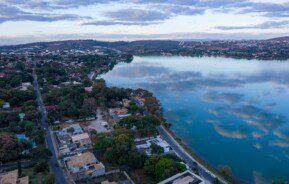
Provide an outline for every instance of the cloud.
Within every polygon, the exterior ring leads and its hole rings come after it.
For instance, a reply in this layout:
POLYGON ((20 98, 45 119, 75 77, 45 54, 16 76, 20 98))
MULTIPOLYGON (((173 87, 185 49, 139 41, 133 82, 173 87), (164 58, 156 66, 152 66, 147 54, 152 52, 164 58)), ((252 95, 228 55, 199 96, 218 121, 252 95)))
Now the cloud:
POLYGON ((241 139, 247 138, 249 134, 248 130, 244 128, 239 127, 237 128, 231 128, 233 127, 226 128, 219 125, 214 125, 214 127, 215 131, 224 137, 230 138, 241 139))
POLYGON ((8 6, 1 4, 0 5, 0 23, 2 23, 8 21, 33 21, 46 22, 50 22, 62 20, 78 20, 84 18, 90 18, 88 17, 83 17, 73 14, 61 14, 37 13, 33 13, 25 11, 22 10, 16 7, 8 6))
POLYGON ((209 113, 214 115, 217 116, 219 115, 219 110, 217 109, 208 109, 208 111, 209 113))
POLYGON ((15 6, 26 9, 35 10, 33 9, 42 10, 47 10, 62 9, 66 9, 77 8, 83 6, 88 6, 98 4, 106 4, 116 2, 121 2, 121 0, 40 0, 2 0, 1 2, 4 4, 8 5, 15 6))
POLYGON ((205 93, 202 99, 202 100, 206 102, 213 103, 219 102, 226 103, 230 105, 232 105, 241 102, 241 101, 244 96, 244 95, 236 93, 227 93, 221 92, 211 91, 206 93, 205 93))
POLYGON ((272 17, 288 17, 289 15, 289 4, 288 2, 284 3, 260 3, 248 2, 245 10, 242 10, 241 13, 253 13, 251 12, 257 13, 261 13, 265 16, 272 17))
POLYGON ((254 137, 255 139, 263 137, 265 135, 262 133, 258 132, 254 131, 256 132, 252 132, 253 139, 254 137))
POLYGON ((129 78, 141 78, 145 77, 162 75, 163 74, 169 72, 169 69, 165 68, 161 66, 153 66, 149 63, 145 62, 141 63, 132 63, 128 66, 116 68, 114 68, 114 72, 108 74, 108 76, 120 77, 129 78))
POLYGON ((281 28, 285 28, 289 27, 289 21, 266 21, 268 22, 261 23, 261 24, 245 26, 221 26, 215 27, 216 29, 225 30, 233 30, 250 29, 264 29, 281 28))
POLYGON ((264 106, 268 109, 270 109, 276 106, 278 104, 274 102, 271 103, 268 103, 264 106))
POLYGON ((220 121, 215 119, 206 119, 205 121, 206 123, 215 124, 220 124, 220 121))
POLYGON ((85 22, 80 25, 108 26, 116 25, 133 26, 145 26, 162 23, 162 21, 170 18, 170 14, 168 14, 164 12, 154 10, 136 9, 119 9, 121 10, 112 11, 104 13, 104 17, 109 18, 108 20, 97 21, 99 20, 93 21, 85 22))
POLYGON ((150 22, 135 22, 119 21, 111 21, 105 20, 107 21, 92 21, 83 23, 80 25, 86 25, 103 26, 108 26, 117 25, 132 26, 136 26, 134 25, 140 26, 144 26, 157 24, 161 24, 163 22, 156 22, 158 21, 150 22))
POLYGON ((243 118, 246 123, 250 125, 258 127, 261 130, 266 133, 270 131, 272 131, 285 124, 286 123, 286 119, 285 117, 278 114, 267 112, 269 111, 254 106, 252 105, 245 105, 240 107, 231 109, 227 109, 226 112, 237 116, 243 118))
POLYGON ((278 138, 289 141, 289 131, 285 129, 286 130, 282 129, 280 130, 275 130, 274 132, 274 136, 275 134, 278 138))
POLYGON ((280 140, 272 140, 274 141, 270 141, 269 144, 271 146, 276 146, 281 148, 285 148, 289 147, 289 145, 288 141, 280 140))
MULTIPOLYGON (((37 0, 2 0, 1 4, 11 7, 15 7, 32 11, 37 10, 42 11, 46 11, 77 8, 87 6, 106 4, 122 4, 126 3, 129 7, 138 7, 137 9, 127 8, 114 11, 106 12, 105 15, 115 20, 136 22, 143 21, 148 21, 165 20, 177 15, 187 15, 191 16, 203 14, 208 10, 214 12, 231 12, 238 14, 258 13, 264 16, 271 17, 289 17, 289 3, 277 3, 255 2, 248 0, 241 1, 231 0, 207 0, 203 1, 199 0, 80 0, 45 0, 41 1, 37 0)), ((278 26, 277 23, 271 22, 267 22, 267 26, 278 26)), ((265 27, 266 23, 262 25, 258 27, 265 27)), ((242 29, 239 27, 235 27, 235 29, 242 29)), ((132 25, 128 23, 123 25, 132 25)))
POLYGON ((199 15, 204 14, 206 9, 201 7, 195 7, 191 5, 192 6, 182 5, 164 4, 159 4, 155 5, 151 5, 150 7, 154 9, 160 10, 168 14, 181 15, 199 15))
POLYGON ((121 21, 136 22, 136 23, 139 22, 158 21, 165 20, 170 18, 170 15, 166 13, 159 11, 153 10, 135 9, 121 9, 119 10, 107 12, 106 11, 105 16, 113 20, 121 21))

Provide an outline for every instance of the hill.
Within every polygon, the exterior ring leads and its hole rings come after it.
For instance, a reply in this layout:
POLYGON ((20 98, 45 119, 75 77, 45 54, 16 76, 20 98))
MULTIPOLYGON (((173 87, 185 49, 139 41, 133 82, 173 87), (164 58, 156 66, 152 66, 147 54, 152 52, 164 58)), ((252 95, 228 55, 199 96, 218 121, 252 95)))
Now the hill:
POLYGON ((289 41, 289 36, 284 36, 286 37, 280 37, 269 39, 267 40, 270 41, 289 41))

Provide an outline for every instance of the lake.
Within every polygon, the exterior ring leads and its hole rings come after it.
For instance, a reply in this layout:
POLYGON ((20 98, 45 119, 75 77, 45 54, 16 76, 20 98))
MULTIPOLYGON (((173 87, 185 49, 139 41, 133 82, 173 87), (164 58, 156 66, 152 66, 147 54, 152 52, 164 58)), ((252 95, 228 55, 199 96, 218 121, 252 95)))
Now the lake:
POLYGON ((195 58, 178 56, 174 57, 156 56, 147 56, 143 57, 135 56, 131 63, 120 63, 111 71, 101 76, 106 80, 108 86, 113 86, 131 88, 143 88, 152 92, 160 101, 164 109, 164 118, 173 125, 171 129, 183 142, 203 159, 216 168, 223 166, 229 166, 236 177, 252 183, 262 183, 277 179, 289 180, 289 62, 275 61, 263 61, 208 57, 195 58))

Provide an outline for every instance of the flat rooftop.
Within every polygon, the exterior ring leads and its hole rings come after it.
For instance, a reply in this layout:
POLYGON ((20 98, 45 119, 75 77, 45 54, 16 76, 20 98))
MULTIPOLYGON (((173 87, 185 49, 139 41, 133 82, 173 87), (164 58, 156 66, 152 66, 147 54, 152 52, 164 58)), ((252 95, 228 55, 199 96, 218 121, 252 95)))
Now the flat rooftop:
POLYGON ((160 184, 204 184, 204 180, 200 178, 200 177, 193 173, 188 170, 182 173, 179 173, 159 183, 160 184))

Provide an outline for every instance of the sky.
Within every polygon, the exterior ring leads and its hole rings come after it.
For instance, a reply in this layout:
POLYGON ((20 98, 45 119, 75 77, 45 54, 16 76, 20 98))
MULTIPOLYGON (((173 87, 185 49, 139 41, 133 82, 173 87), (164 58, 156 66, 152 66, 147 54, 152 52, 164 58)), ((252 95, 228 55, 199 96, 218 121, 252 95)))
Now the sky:
POLYGON ((25 43, 41 41, 50 41, 76 39, 91 39, 113 41, 126 40, 124 41, 157 39, 180 39, 184 40, 193 39, 264 39, 285 36, 289 36, 289 0, 0 0, 0 45, 5 45, 25 43))

